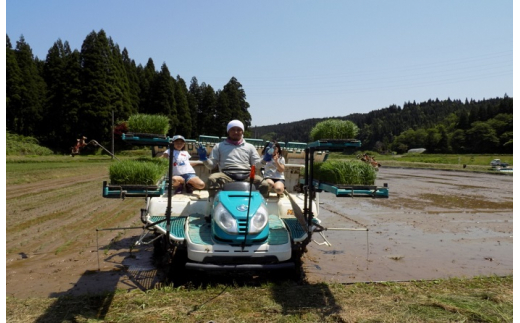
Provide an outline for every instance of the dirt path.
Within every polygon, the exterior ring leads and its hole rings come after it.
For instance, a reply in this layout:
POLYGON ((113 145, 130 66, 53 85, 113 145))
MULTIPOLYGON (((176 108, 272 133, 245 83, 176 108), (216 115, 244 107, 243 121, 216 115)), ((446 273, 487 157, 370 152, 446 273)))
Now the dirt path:
MULTIPOLYGON (((325 238, 332 243, 331 247, 311 243, 304 259, 305 275, 310 282, 325 281, 343 282, 425 279, 497 274, 513 274, 513 177, 495 175, 457 172, 382 168, 376 184, 389 183, 391 198, 383 199, 336 197, 329 193, 320 194, 320 217, 327 228, 368 228, 368 236, 366 231, 325 231, 325 238)), ((144 199, 105 199, 101 197, 101 183, 106 177, 106 169, 86 168, 80 175, 73 178, 44 180, 30 184, 8 185, 6 193, 6 295, 18 297, 46 297, 123 289, 149 289, 162 279, 150 261, 151 247, 144 246, 128 249, 142 231, 133 228, 140 227, 139 212, 144 205, 144 199), (124 230, 113 230, 116 228, 131 228, 124 230)), ((314 235, 318 242, 323 241, 319 235, 314 235)))

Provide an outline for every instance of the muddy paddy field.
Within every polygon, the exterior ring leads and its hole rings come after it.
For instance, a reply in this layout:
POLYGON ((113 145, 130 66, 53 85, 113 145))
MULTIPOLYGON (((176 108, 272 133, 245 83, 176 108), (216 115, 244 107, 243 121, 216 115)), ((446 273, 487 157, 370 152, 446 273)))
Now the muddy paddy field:
MULTIPOLYGON (((306 281, 347 283, 369 281, 401 281, 489 275, 509 275, 513 273, 513 176, 481 173, 416 169, 382 168, 375 183, 380 186, 387 182, 390 192, 390 198, 361 198, 337 197, 330 193, 319 194, 319 217, 327 230, 322 237, 316 234, 303 259, 303 269, 306 281), (325 238, 332 246, 324 245, 325 238)), ((96 163, 57 171, 49 168, 46 175, 37 170, 21 173, 7 171, 6 202, 6 295, 14 297, 54 297, 124 289, 150 289, 161 283, 165 276, 151 262, 152 246, 131 246, 141 233, 139 215, 145 203, 143 198, 105 199, 101 196, 102 181, 108 178, 107 162, 96 163), (23 181, 23 176, 33 179, 23 181)))

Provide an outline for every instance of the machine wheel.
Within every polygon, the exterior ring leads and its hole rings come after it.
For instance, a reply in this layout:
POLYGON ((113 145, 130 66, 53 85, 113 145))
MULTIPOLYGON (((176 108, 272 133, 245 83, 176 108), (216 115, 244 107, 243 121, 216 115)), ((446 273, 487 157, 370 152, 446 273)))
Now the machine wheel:
POLYGON ((176 245, 171 255, 170 261, 168 265, 167 276, 167 281, 175 286, 180 286, 185 284, 190 281, 189 276, 188 278, 188 273, 185 267, 186 263, 188 260, 187 254, 187 250, 180 247, 176 245))
POLYGON ((295 267, 293 271, 292 278, 293 279, 298 283, 302 283, 303 282, 305 277, 302 264, 303 264, 302 259, 303 253, 306 252, 306 248, 304 247, 302 248, 293 249, 292 259, 293 263, 294 261, 295 267))
POLYGON ((166 235, 160 235, 160 237, 154 241, 154 245, 153 256, 154 262, 157 267, 162 267, 169 264, 171 256, 168 250, 168 241, 165 240, 168 238, 166 235))
POLYGON ((297 246, 293 246, 292 254, 290 262, 294 263, 294 268, 282 270, 282 271, 278 277, 284 280, 288 280, 293 281, 299 284, 303 283, 304 279, 304 273, 302 265, 302 261, 301 257, 302 257, 304 252, 304 248, 297 246))

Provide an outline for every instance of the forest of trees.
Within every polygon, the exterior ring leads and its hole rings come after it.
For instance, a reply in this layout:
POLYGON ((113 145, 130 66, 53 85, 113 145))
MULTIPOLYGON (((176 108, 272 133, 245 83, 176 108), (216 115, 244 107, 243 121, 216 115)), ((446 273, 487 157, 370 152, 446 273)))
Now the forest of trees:
MULTIPOLYGON (((127 130, 125 122, 129 116, 138 113, 166 115, 171 123, 170 135, 182 133, 187 138, 197 139, 199 135, 224 136, 227 122, 232 119, 241 119, 246 127, 246 136, 287 142, 291 141, 308 142, 311 129, 319 122, 326 119, 310 119, 294 122, 253 128, 245 91, 238 80, 233 76, 219 91, 204 82, 199 84, 196 77, 192 77, 189 85, 178 75, 174 78, 164 62, 158 71, 151 57, 145 66, 137 65, 130 57, 126 47, 122 49, 102 30, 87 35, 80 50, 71 49, 67 41, 58 40, 49 48, 45 61, 35 57, 22 35, 13 48, 10 39, 6 34, 6 131, 15 134, 35 137, 41 144, 58 152, 66 152, 81 135, 107 145, 112 139, 112 114, 116 119, 114 132, 118 135, 127 130)), ((424 148, 433 153, 513 153, 513 99, 506 95, 502 98, 485 99, 481 101, 431 100, 422 103, 408 102, 401 107, 394 105, 364 114, 354 114, 334 118, 353 121, 360 129, 359 138, 363 143, 363 148, 385 153, 391 151, 404 152, 411 148, 424 148)), ((122 145, 121 141, 116 141, 116 145, 122 145)))
POLYGON ((201 134, 223 136, 229 119, 241 119, 247 128, 252 124, 245 92, 238 80, 233 77, 219 90, 215 90, 210 84, 199 83, 194 76, 188 85, 179 75, 173 77, 165 63, 157 70, 151 57, 144 67, 135 63, 125 48, 122 50, 101 30, 87 35, 80 50, 72 50, 67 41, 57 40, 48 51, 45 61, 33 56, 32 50, 21 35, 14 49, 7 35, 6 40, 6 131, 16 134, 35 137, 41 144, 58 152, 68 150, 81 135, 103 144, 110 143, 112 136, 112 113, 115 117, 115 133, 125 132, 125 122, 129 116, 138 113, 166 115, 170 118, 171 126, 169 135, 182 134, 189 138, 197 138, 201 134))
MULTIPOLYGON (((426 148, 429 153, 513 153, 513 99, 504 94, 504 98, 484 99, 480 101, 470 100, 461 101, 448 99, 443 101, 436 99, 421 103, 407 102, 401 107, 393 105, 389 107, 363 114, 353 114, 333 119, 349 120, 355 123, 360 129, 358 137, 363 143, 363 148, 381 153, 387 153, 391 151, 403 153, 413 148, 426 148)), ((299 141, 306 142, 310 141, 309 134, 314 125, 326 119, 308 119, 303 121, 251 128, 252 132, 265 139, 274 139, 285 142, 290 141, 299 141)))

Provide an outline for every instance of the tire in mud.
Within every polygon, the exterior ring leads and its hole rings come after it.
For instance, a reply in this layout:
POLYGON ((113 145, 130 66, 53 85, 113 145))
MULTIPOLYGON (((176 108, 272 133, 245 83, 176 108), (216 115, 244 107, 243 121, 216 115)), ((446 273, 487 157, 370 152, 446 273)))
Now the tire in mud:
POLYGON ((187 253, 186 249, 178 246, 175 246, 171 254, 170 260, 167 267, 167 282, 175 287, 185 285, 193 280, 192 274, 185 267, 188 260, 187 253))
POLYGON ((153 253, 153 260, 156 267, 162 267, 166 265, 170 262, 170 256, 168 251, 166 237, 165 235, 161 235, 156 240, 155 239, 153 244, 154 248, 153 253))
POLYGON ((305 275, 303 268, 302 256, 306 249, 298 247, 293 249, 292 254, 290 261, 294 264, 294 268, 280 270, 275 276, 278 280, 291 281, 298 284, 304 283, 305 275))
POLYGON ((294 248, 292 254, 291 260, 295 265, 294 269, 292 271, 291 275, 291 279, 300 284, 304 282, 305 278, 305 273, 303 269, 303 263, 302 258, 304 253, 307 251, 306 246, 299 246, 301 247, 294 248))

